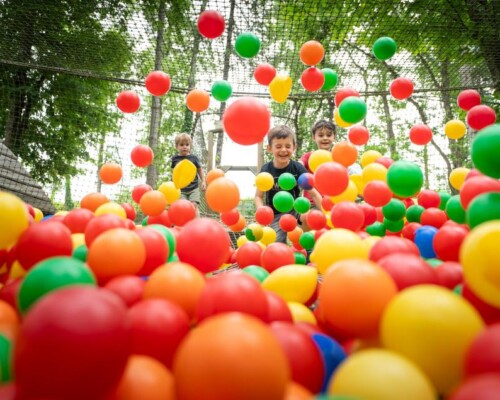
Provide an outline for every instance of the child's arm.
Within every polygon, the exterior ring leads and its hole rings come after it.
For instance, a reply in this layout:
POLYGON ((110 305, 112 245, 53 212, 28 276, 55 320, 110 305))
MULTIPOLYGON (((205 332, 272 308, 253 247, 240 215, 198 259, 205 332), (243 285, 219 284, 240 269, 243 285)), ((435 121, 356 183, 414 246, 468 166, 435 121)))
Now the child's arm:
POLYGON ((315 204, 319 211, 320 210, 322 209, 322 197, 319 192, 315 189, 313 187, 313 189, 306 191, 309 193, 315 204))
POLYGON ((261 208, 264 204, 264 200, 263 199, 264 193, 258 189, 256 189, 255 197, 254 198, 254 202, 257 210, 260 206, 261 208))
POLYGON ((203 169, 204 168, 199 167, 197 171, 198 174, 200 179, 200 187, 202 191, 205 191, 206 189, 206 180, 205 175, 203 169))

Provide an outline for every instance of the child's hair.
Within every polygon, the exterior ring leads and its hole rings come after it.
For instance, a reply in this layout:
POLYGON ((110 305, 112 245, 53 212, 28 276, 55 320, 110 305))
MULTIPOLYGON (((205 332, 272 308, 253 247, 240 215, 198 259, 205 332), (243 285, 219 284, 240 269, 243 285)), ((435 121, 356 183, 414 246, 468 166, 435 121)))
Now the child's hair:
POLYGON ((336 128, 334 124, 329 121, 325 120, 318 120, 313 126, 311 130, 311 133, 313 137, 318 129, 327 129, 333 132, 333 135, 335 138, 336 134, 336 128))
POLYGON ((268 145, 271 146, 274 139, 284 139, 289 137, 292 138, 293 145, 295 146, 296 144, 296 138, 295 134, 292 129, 285 125, 280 125, 273 127, 268 133, 267 137, 268 141, 268 145))
POLYGON ((184 142, 188 142, 188 143, 191 147, 192 143, 192 139, 190 135, 186 133, 179 133, 175 138, 175 145, 176 147, 179 145, 184 142))

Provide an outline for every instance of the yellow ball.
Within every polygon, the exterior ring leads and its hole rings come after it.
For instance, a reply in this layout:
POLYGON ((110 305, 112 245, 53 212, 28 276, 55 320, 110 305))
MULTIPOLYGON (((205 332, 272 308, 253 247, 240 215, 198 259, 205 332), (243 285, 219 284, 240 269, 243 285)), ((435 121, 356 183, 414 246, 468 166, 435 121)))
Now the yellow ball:
POLYGON ((35 222, 38 222, 42 220, 44 216, 43 212, 39 209, 38 208, 34 208, 35 213, 35 217, 34 218, 35 222))
POLYGON ((478 297, 487 303, 500 309, 500 221, 494 220, 479 225, 468 234, 462 244, 460 250, 460 261, 463 267, 464 278, 471 289, 478 297))
POLYGON ((255 178, 255 184, 257 189, 263 192, 264 192, 268 191, 272 189, 274 185, 274 179, 272 175, 270 173, 266 172, 260 172, 255 178))
POLYGON ((468 168, 462 167, 458 167, 460 168, 455 168, 451 173, 449 177, 449 181, 452 187, 456 189, 456 190, 460 190, 464 182, 466 177, 470 170, 468 168))
POLYGON ((353 181, 349 181, 347 188, 340 194, 336 196, 330 196, 331 201, 335 204, 339 204, 338 203, 343 201, 354 202, 356 199, 358 194, 358 190, 356 185, 353 181))
POLYGON ((447 137, 451 139, 459 139, 463 137, 466 133, 467 129, 465 123, 459 120, 449 120, 445 125, 444 130, 447 137))
POLYGON ((302 304, 297 302, 288 302, 287 304, 290 311, 292 315, 293 323, 304 322, 309 323, 317 326, 317 320, 313 313, 309 308, 302 304))
POLYGON ((256 223, 252 223, 247 226, 245 233, 245 236, 251 241, 257 242, 257 241, 261 240, 261 239, 263 235, 263 228, 260 224, 256 223))
POLYGON ((312 172, 315 172, 318 167, 324 163, 333 161, 332 154, 332 153, 328 151, 323 149, 319 149, 311 153, 310 157, 308 162, 309 168, 312 172))
POLYGON ((244 235, 242 235, 238 237, 237 242, 237 248, 239 248, 243 246, 244 244, 249 242, 249 239, 244 235))
POLYGON ((53 215, 56 216, 63 216, 63 217, 67 215, 69 212, 65 210, 62 210, 57 212, 53 215))
POLYGON ((311 298, 315 291, 317 284, 317 270, 308 266, 296 265, 286 265, 274 270, 262 283, 263 288, 276 294, 287 302, 293 302, 304 303, 311 298))
POLYGON ((261 243, 266 246, 270 244, 275 242, 276 238, 277 235, 275 230, 268 226, 264 226, 266 227, 263 227, 263 234, 261 240, 260 238, 260 243, 261 243))
POLYGON ((364 167, 362 171, 362 175, 363 181, 365 185, 370 182, 376 180, 387 182, 387 168, 380 164, 373 162, 364 167))
POLYGON ((114 214, 124 219, 126 219, 126 213, 123 207, 120 205, 114 202, 110 202, 103 204, 97 208, 95 212, 95 216, 98 216, 106 214, 114 214))
POLYGON ((166 200, 167 204, 171 204, 180 198, 181 194, 181 190, 175 187, 175 186, 173 182, 164 182, 159 186, 158 190, 162 193, 166 200))
POLYGON ((334 111, 334 120, 336 125, 342 128, 347 128, 353 125, 352 123, 349 123, 343 120, 340 116, 339 110, 337 107, 334 111))
POLYGON ((368 252, 369 254, 369 252, 375 243, 381 239, 381 237, 377 236, 370 236, 364 239, 363 240, 363 244, 366 248, 368 252))
POLYGON ((484 328, 484 324, 480 316, 473 306, 465 300, 451 291, 435 285, 418 285, 404 290, 395 296, 387 307, 382 318, 380 328, 380 335, 383 346, 404 356, 415 363, 430 379, 440 394, 447 395, 463 380, 463 363, 465 355, 472 341, 484 328))
POLYGON ((362 399, 407 400, 433 400, 438 397, 428 377, 413 363, 404 357, 394 352, 382 349, 366 349, 353 354, 342 363, 335 372, 329 385, 328 394, 333 395, 337 394, 362 399))
POLYGON ((9 273, 9 279, 14 280, 22 278, 27 274, 27 272, 20 264, 16 259, 13 264, 9 273))
POLYGON ((71 236, 73 250, 75 249, 81 245, 85 244, 85 235, 82 233, 73 233, 71 236))
POLYGON ((381 153, 375 150, 370 150, 366 151, 362 154, 360 159, 360 163, 363 168, 370 164, 374 162, 378 159, 382 157, 381 153))
POLYGON ((363 181, 362 175, 351 175, 349 178, 356 186, 358 193, 363 193, 365 185, 365 184, 363 181))
POLYGON ((361 239, 356 233, 345 229, 333 229, 322 234, 317 241, 310 256, 311 261, 316 264, 317 269, 321 274, 325 274, 329 267, 337 261, 352 258, 368 259, 368 252, 361 239))
POLYGON ((20 198, 10 193, 4 192, 0 192, 0 250, 8 248, 16 243, 21 234, 28 228, 28 212, 24 203, 20 198))

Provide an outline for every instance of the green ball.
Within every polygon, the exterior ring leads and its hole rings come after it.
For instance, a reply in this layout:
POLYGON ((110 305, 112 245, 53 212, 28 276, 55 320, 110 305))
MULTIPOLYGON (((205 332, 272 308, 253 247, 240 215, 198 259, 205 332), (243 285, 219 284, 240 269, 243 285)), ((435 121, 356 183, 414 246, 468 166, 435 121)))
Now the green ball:
POLYGON ((290 190, 294 188, 296 186, 297 182, 295 177, 292 173, 285 172, 280 175, 278 179, 278 184, 281 189, 286 190, 290 190))
POLYGON ((232 87, 230 83, 224 80, 218 80, 213 83, 211 90, 211 93, 213 97, 217 100, 221 102, 223 102, 227 100, 231 97, 232 93, 232 87))
POLYGON ((37 300, 46 294, 59 288, 71 285, 96 285, 96 280, 93 274, 86 264, 81 261, 71 257, 53 257, 40 262, 29 270, 21 284, 17 298, 20 311, 24 314, 37 300))
POLYGON ((443 263, 443 261, 435 258, 431 258, 424 260, 433 268, 435 268, 443 263))
POLYGON ((306 265, 307 261, 306 257, 303 253, 299 252, 295 251, 297 252, 294 252, 295 264, 304 265, 306 265))
POLYGON ((384 222, 383 223, 387 230, 391 232, 396 233, 401 232, 404 226, 404 219, 399 220, 395 221, 384 218, 384 222))
POLYGON ((388 37, 381 37, 376 40, 374 44, 372 49, 373 53, 378 60, 384 61, 389 59, 396 53, 397 49, 397 44, 392 38, 388 37))
POLYGON ((454 293, 460 296, 462 296, 463 286, 462 284, 458 284, 453 290, 454 293))
POLYGON ((477 133, 472 142, 471 150, 472 160, 474 164, 474 167, 484 174, 493 178, 500 179, 500 124, 495 124, 487 127, 477 133))
POLYGON ((310 209, 311 205, 310 201, 306 198, 302 196, 301 196, 294 200, 294 209, 297 213, 302 214, 303 214, 307 213, 310 209))
POLYGON ((235 45, 235 49, 238 55, 245 58, 251 58, 255 56, 259 53, 261 45, 259 38, 254 34, 250 32, 245 32, 238 35, 236 39, 235 45))
POLYGON ((421 168, 417 164, 407 161, 400 160, 393 163, 389 168, 387 172, 387 183, 392 192, 399 197, 407 198, 416 195, 421 190, 424 179, 421 168))
POLYGON ((294 198, 293 198, 292 194, 286 191, 280 191, 275 194, 275 195, 272 200, 274 208, 279 212, 282 213, 286 213, 292 210, 294 202, 294 198))
POLYGON ((444 211, 446 209, 446 205, 449 200, 452 196, 450 193, 443 191, 441 191, 437 194, 439 194, 441 200, 439 206, 440 209, 444 211))
POLYGON ((11 341, 3 335, 0 334, 0 383, 9 383, 12 379, 12 353, 13 347, 11 341))
POLYGON ((324 68, 320 70, 323 72, 323 73, 325 80, 323 85, 321 89, 321 91, 327 91, 332 89, 336 86, 338 81, 338 77, 337 73, 333 70, 329 68, 324 68))
POLYGON ((257 223, 252 223, 247 226, 247 227, 245 231, 245 236, 251 241, 257 242, 258 241, 263 237, 263 229, 261 225, 257 223))
POLYGON ((372 224, 366 227, 366 231, 369 235, 382 237, 386 235, 386 228, 384 224, 378 221, 377 221, 372 224))
POLYGON ((180 261, 179 260, 178 256, 175 254, 174 254, 170 256, 169 257, 167 261, 167 263, 176 262, 180 261))
POLYGON ((419 205, 412 205, 407 209, 406 213, 406 217, 409 223, 410 222, 415 222, 420 223, 421 216, 425 209, 425 208, 419 205))
POLYGON ((451 197, 448 201, 446 205, 445 211, 448 217, 453 221, 457 223, 461 224, 465 223, 466 219, 466 213, 461 203, 459 194, 451 197))
POLYGON ((346 98, 340 103, 339 108, 339 114, 342 120, 346 122, 354 124, 360 122, 365 118, 367 111, 367 107, 365 102, 362 98, 355 96, 351 96, 346 98))
POLYGON ((471 229, 485 222, 493 220, 500 220, 500 193, 496 192, 488 192, 475 197, 470 203, 466 213, 467 224, 471 229))
POLYGON ((148 228, 151 228, 156 230, 162 234, 165 238, 167 241, 169 249, 169 253, 167 262, 171 262, 170 259, 174 254, 176 245, 176 242, 175 237, 173 233, 170 229, 163 225, 159 224, 151 224, 153 225, 148 225, 148 228))
POLYGON ((299 239, 299 243, 303 248, 307 250, 311 250, 313 248, 315 244, 315 240, 314 233, 309 231, 310 232, 305 232, 301 234, 299 239))
POLYGON ((403 202, 400 200, 394 198, 389 201, 389 203, 382 207, 382 212, 384 217, 392 221, 398 221, 404 218, 406 212, 406 208, 403 202))
POLYGON ((141 224, 143 227, 148 225, 148 217, 145 217, 141 222, 141 224))
POLYGON ((243 272, 254 277, 255 278, 260 282, 262 282, 269 276, 269 272, 265 269, 259 266, 255 265, 250 265, 242 269, 242 273, 243 272))
POLYGON ((73 250, 72 257, 83 262, 85 262, 87 261, 88 253, 88 249, 86 245, 84 243, 73 250))

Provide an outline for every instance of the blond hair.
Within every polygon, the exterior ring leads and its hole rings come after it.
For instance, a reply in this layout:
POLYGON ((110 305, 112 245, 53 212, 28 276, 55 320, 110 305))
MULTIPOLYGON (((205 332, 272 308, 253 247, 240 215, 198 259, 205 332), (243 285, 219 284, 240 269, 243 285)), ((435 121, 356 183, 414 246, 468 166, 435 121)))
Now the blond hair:
POLYGON ((176 147, 182 143, 185 142, 187 142, 191 147, 192 143, 192 139, 190 135, 186 133, 179 133, 175 138, 175 145, 176 147))

